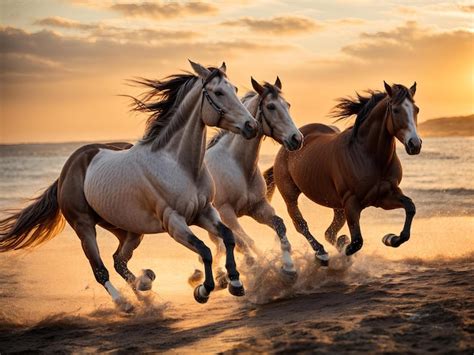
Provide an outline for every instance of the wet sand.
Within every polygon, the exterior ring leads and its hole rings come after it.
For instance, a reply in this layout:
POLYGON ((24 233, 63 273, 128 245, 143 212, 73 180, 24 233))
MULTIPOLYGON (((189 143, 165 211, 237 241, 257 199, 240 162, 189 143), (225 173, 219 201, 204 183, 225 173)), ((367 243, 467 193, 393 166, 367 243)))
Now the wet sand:
MULTIPOLYGON (((295 258, 300 274, 295 284, 287 284, 279 275, 276 259, 242 272, 253 272, 255 282, 247 280, 247 296, 241 299, 232 298, 225 290, 217 292, 206 305, 199 305, 188 299, 183 302, 166 302, 154 293, 149 293, 145 302, 135 301, 136 309, 133 314, 121 314, 106 301, 91 311, 54 312, 35 320, 3 307, 0 316, 0 353, 41 351, 46 353, 57 352, 142 352, 165 351, 180 353, 300 352, 335 353, 362 352, 397 353, 472 353, 474 346, 474 255, 449 260, 425 261, 414 259, 391 261, 375 256, 360 256, 351 260, 337 255, 328 269, 314 266, 312 254, 304 254, 295 258)), ((19 274, 2 272, 0 281, 2 285, 1 302, 15 297, 19 274)))

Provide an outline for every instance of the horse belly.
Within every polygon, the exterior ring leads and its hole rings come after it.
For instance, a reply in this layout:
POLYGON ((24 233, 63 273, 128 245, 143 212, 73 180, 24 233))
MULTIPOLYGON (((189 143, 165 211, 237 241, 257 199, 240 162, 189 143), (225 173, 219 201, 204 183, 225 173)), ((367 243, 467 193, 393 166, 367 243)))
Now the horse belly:
POLYGON ((289 163, 289 167, 293 180, 302 193, 314 202, 323 206, 331 208, 342 208, 342 200, 335 186, 335 178, 333 175, 335 156, 328 151, 326 140, 321 137, 319 142, 314 142, 311 150, 305 153, 306 158, 300 159, 292 159, 289 163), (309 164, 307 158, 309 155, 311 158, 309 164))
MULTIPOLYGON (((84 183, 84 191, 86 199, 89 204, 99 216, 109 223, 115 226, 128 231, 141 234, 148 233, 158 233, 163 231, 162 224, 156 217, 153 203, 150 203, 150 196, 143 193, 143 181, 138 178, 139 176, 135 174, 127 174, 127 169, 122 168, 127 165, 125 161, 122 165, 114 164, 105 164, 102 162, 93 160, 86 173, 86 177, 84 183)), ((100 152, 97 157, 100 159, 100 152)))

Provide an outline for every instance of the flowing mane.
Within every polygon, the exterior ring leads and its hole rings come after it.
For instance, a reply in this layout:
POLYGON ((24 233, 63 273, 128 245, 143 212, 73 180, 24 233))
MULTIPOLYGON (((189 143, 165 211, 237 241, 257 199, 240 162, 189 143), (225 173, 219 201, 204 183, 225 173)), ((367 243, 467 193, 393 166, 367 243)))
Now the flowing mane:
MULTIPOLYGON (((331 113, 331 116, 336 119, 335 122, 341 121, 350 117, 355 114, 356 116, 355 122, 353 128, 353 137, 356 137, 358 130, 362 124, 370 114, 371 112, 380 101, 387 97, 387 93, 379 91, 367 90, 367 96, 360 95, 359 93, 356 93, 356 98, 348 97, 338 99, 339 103, 334 107, 331 113)), ((390 100, 395 104, 399 104, 406 98, 413 101, 410 91, 405 86, 398 84, 393 85, 394 93, 390 100)))
MULTIPOLYGON (((229 133, 229 131, 220 129, 209 141, 207 145, 206 149, 209 149, 216 145, 223 137, 229 133)), ((276 87, 276 86, 271 84, 265 81, 262 86, 266 89, 265 90, 262 96, 265 97, 268 93, 276 97, 281 94, 281 90, 276 87)), ((245 104, 247 102, 252 98, 253 98, 259 94, 254 91, 249 91, 241 98, 241 102, 245 104)))
MULTIPOLYGON (((195 75, 186 71, 185 73, 172 75, 167 77, 163 80, 154 80, 142 78, 131 81, 134 83, 151 89, 142 94, 140 98, 129 96, 132 100, 132 111, 145 112, 150 114, 147 120, 145 132, 139 144, 153 144, 153 150, 158 149, 166 144, 173 135, 188 119, 190 115, 185 115, 178 109, 186 96, 191 90, 199 78, 195 75)), ((212 71, 219 71, 216 75, 222 75, 220 70, 213 67, 207 68, 212 71)))

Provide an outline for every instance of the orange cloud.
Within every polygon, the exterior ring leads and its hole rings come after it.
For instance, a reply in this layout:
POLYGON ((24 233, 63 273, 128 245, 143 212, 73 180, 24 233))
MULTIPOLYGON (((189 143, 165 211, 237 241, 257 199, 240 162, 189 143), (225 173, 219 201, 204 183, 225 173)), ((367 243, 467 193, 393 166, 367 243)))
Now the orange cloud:
POLYGON ((226 26, 238 26, 245 27, 256 32, 267 33, 279 35, 292 35, 311 32, 324 28, 323 26, 312 19, 306 17, 294 16, 279 16, 266 19, 260 19, 249 17, 243 17, 236 20, 231 20, 220 23, 226 26))
POLYGON ((197 32, 180 30, 154 29, 147 28, 135 29, 128 29, 121 27, 106 25, 99 23, 81 23, 77 21, 59 17, 48 17, 34 22, 35 25, 39 25, 47 27, 78 30, 86 32, 90 38, 98 38, 114 40, 129 40, 141 42, 174 40, 190 39, 198 36, 197 32))
POLYGON ((111 10, 118 12, 128 17, 143 17, 155 19, 159 19, 174 18, 183 16, 202 15, 214 15, 218 13, 218 8, 215 6, 207 3, 199 2, 187 2, 183 3, 177 2, 161 2, 125 3, 120 3, 110 6, 111 10))

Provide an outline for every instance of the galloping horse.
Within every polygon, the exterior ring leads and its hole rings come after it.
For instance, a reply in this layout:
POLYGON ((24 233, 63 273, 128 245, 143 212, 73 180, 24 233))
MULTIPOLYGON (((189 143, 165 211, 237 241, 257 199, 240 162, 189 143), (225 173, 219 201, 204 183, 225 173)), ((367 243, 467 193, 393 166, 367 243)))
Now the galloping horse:
POLYGON ((302 149, 296 152, 289 152, 281 148, 272 167, 264 173, 267 184, 267 196, 271 198, 276 185, 281 193, 297 231, 305 236, 319 259, 327 255, 325 249, 312 235, 298 207, 298 196, 303 193, 314 202, 334 210, 334 219, 325 233, 326 240, 341 250, 345 247, 345 255, 352 255, 362 247, 363 241, 359 224, 361 211, 368 206, 380 207, 387 210, 391 209, 404 208, 406 212, 405 224, 400 235, 389 234, 383 237, 383 244, 396 248, 409 239, 411 225, 416 209, 411 199, 403 194, 399 187, 402 177, 402 168, 395 149, 395 138, 404 144, 407 154, 412 155, 420 153, 422 142, 416 131, 418 108, 414 102, 416 83, 409 89, 402 85, 397 84, 390 86, 384 82, 386 93, 370 91, 367 97, 358 95, 357 99, 340 99, 340 103, 335 107, 334 116, 343 119, 357 114, 354 126, 340 133, 336 128, 321 124, 309 124, 299 129, 304 135, 305 143, 302 149), (351 236, 351 240, 346 236, 335 237, 347 220, 351 236))
MULTIPOLYGON (((238 217, 246 215, 275 230, 280 240, 283 259, 282 270, 289 278, 293 278, 297 275, 291 256, 291 246, 286 236, 286 228, 284 223, 266 199, 266 185, 258 165, 258 160, 262 139, 266 136, 271 137, 281 144, 290 152, 299 149, 303 143, 303 136, 296 127, 288 111, 289 105, 281 94, 281 80, 277 77, 274 86, 268 83, 260 84, 252 78, 251 82, 255 92, 249 92, 241 99, 244 104, 260 124, 261 129, 255 138, 247 141, 238 135, 222 130, 210 140, 205 156, 205 162, 214 180, 216 188, 216 193, 213 203, 218 210, 224 223, 233 230, 236 240, 237 250, 245 255, 248 263, 252 263, 251 251, 258 252, 254 245, 254 241, 249 237, 238 222, 238 217)), ((217 246, 216 263, 222 255, 224 251, 223 245, 217 237, 210 232, 210 237, 217 246)), ((225 275, 220 269, 217 274, 218 285, 225 287, 225 275)), ((199 277, 199 271, 191 280, 196 281, 199 277)))
POLYGON ((166 232, 177 241, 201 256, 205 266, 205 282, 194 289, 194 296, 197 301, 203 303, 207 301, 214 286, 211 264, 212 256, 209 248, 193 234, 188 225, 197 225, 224 240, 227 253, 226 267, 230 281, 229 288, 230 293, 237 296, 244 295, 244 288, 240 281, 233 254, 235 243, 232 231, 222 223, 216 210, 211 203, 214 192, 213 181, 203 161, 206 141, 206 126, 216 126, 240 134, 249 139, 256 135, 258 124, 238 99, 235 88, 226 77, 225 63, 219 68, 206 68, 196 63, 190 63, 197 75, 181 74, 171 76, 162 81, 144 80, 138 81, 151 89, 142 100, 134 99, 136 110, 150 113, 145 134, 142 140, 134 146, 125 143, 113 144, 94 144, 81 147, 68 159, 58 179, 34 203, 0 222, 0 251, 29 248, 44 242, 58 234, 63 216, 78 235, 97 281, 104 286, 116 304, 126 310, 132 308, 109 280, 109 274, 100 257, 96 237, 95 226, 99 225, 113 233, 119 240, 119 246, 114 255, 114 268, 136 290, 149 289, 155 276, 151 269, 137 279, 127 266, 134 250, 139 246, 144 234, 166 232))

